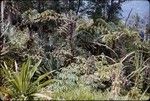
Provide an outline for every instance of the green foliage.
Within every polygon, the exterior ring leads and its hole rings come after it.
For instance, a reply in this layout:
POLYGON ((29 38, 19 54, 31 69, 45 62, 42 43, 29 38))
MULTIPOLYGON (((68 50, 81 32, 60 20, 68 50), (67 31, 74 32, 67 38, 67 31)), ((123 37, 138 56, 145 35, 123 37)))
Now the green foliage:
POLYGON ((18 28, 13 27, 9 29, 11 30, 10 31, 8 35, 9 41, 11 48, 16 48, 20 49, 25 47, 26 44, 29 39, 29 30, 28 29, 24 29, 23 31, 16 29, 18 28))
POLYGON ((68 90, 55 92, 53 94, 53 98, 57 100, 97 100, 101 99, 102 100, 106 100, 107 99, 106 95, 105 95, 100 92, 92 91, 88 86, 81 85, 71 88, 66 89, 68 90))
POLYGON ((78 82, 79 78, 77 74, 78 72, 77 68, 71 68, 73 67, 69 68, 64 68, 60 71, 62 72, 57 72, 57 76, 54 78, 56 78, 56 82, 54 84, 50 85, 50 89, 53 91, 57 92, 58 91, 63 91, 68 89, 68 87, 75 87, 77 82, 78 82))
POLYGON ((47 10, 41 13, 38 13, 38 11, 34 9, 35 10, 30 10, 32 9, 29 10, 24 12, 22 15, 24 19, 25 20, 27 20, 24 22, 32 23, 45 22, 45 21, 56 20, 60 17, 61 17, 59 14, 51 10, 52 11, 48 10, 47 10))
POLYGON ((42 61, 40 61, 34 65, 31 64, 31 60, 29 59, 28 58, 27 62, 24 62, 21 67, 20 69, 15 61, 15 67, 16 71, 9 70, 11 69, 6 65, 5 61, 4 64, 3 69, 8 85, 10 89, 11 93, 9 93, 12 98, 15 99, 25 100, 33 98, 40 90, 51 82, 52 82, 51 80, 45 81, 43 83, 42 79, 43 79, 49 75, 49 73, 45 73, 45 74, 40 76, 34 81, 32 80, 34 75, 37 70, 38 67, 41 62, 42 61))
MULTIPOLYGON (((148 95, 149 93, 149 66, 150 46, 148 41, 141 41, 138 31, 125 27, 123 23, 117 21, 116 15, 120 8, 121 1, 117 3, 111 1, 109 7, 108 4, 109 0, 102 1, 98 0, 90 0, 85 3, 83 0, 55 1, 56 0, 44 1, 36 1, 27 1, 26 4, 31 4, 26 7, 20 8, 21 12, 12 13, 12 16, 19 20, 17 17, 21 17, 21 21, 13 25, 4 25, 7 29, 3 34, 7 40, 3 37, 0 41, 0 58, 0 80, 2 82, 0 88, 0 97, 4 100, 51 100, 49 99, 58 100, 138 100, 149 99, 148 95), (91 9, 86 9, 87 15, 91 15, 93 19, 85 19, 78 16, 86 7, 90 5, 91 9), (73 11, 66 12, 67 9, 77 10, 76 15, 73 11), (28 55, 31 57, 33 61, 29 58, 26 63, 24 61, 28 55), (57 80, 53 84, 49 85, 53 80, 57 80), (18 62, 12 63, 15 59, 18 62), (61 7, 52 7, 57 5, 61 7), (38 59, 42 59, 38 63, 38 59), (27 8, 31 7, 31 10, 27 8), (38 8, 37 10, 32 8, 38 8), (110 55, 105 55, 104 53, 108 54, 110 55)), ((24 6, 23 0, 20 5, 16 4, 18 7, 24 6)), ((14 12, 13 5, 10 10, 14 12)), ((16 2, 14 1, 12 5, 16 2)))
POLYGON ((39 76, 48 72, 52 72, 52 76, 54 71, 55 72, 59 70, 61 65, 60 64, 60 60, 52 55, 51 53, 47 53, 47 56, 44 58, 43 58, 39 68, 38 67, 38 71, 34 74, 37 76, 39 76))

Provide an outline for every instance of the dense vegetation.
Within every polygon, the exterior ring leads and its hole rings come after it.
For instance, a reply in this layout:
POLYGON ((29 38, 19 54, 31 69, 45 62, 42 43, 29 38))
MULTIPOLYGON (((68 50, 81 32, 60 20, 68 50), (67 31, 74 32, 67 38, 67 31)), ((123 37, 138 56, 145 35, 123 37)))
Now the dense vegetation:
MULTIPOLYGON (((150 39, 140 36, 138 29, 135 27, 129 27, 119 19, 118 15, 121 9, 120 4, 126 0, 45 0, 25 0, 21 1, 15 0, 9 1, 5 0, 1 2, 1 22, 0 45, 0 99, 5 100, 47 100, 121 100, 148 100, 150 95, 150 39)), ((150 34, 150 27, 147 25, 146 35, 150 34)))

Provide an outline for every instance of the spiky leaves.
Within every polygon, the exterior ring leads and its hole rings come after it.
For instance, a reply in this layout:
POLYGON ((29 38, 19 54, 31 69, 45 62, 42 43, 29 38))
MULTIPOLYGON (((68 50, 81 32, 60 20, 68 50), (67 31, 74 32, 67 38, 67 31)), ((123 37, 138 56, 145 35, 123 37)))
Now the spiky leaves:
MULTIPOLYGON (((34 75, 37 70, 39 65, 40 65, 41 61, 41 60, 34 65, 33 66, 30 59, 28 59, 26 63, 25 61, 19 69, 21 70, 15 71, 10 70, 10 69, 6 64, 4 61, 3 69, 6 79, 10 88, 12 92, 12 95, 9 96, 11 96, 15 99, 20 99, 24 100, 32 98, 34 95, 35 94, 39 92, 40 90, 51 82, 51 80, 46 81, 42 82, 41 81, 51 73, 49 72, 50 73, 46 73, 40 76, 34 81, 32 80, 34 75)), ((17 65, 18 64, 14 65, 17 66, 17 65)))

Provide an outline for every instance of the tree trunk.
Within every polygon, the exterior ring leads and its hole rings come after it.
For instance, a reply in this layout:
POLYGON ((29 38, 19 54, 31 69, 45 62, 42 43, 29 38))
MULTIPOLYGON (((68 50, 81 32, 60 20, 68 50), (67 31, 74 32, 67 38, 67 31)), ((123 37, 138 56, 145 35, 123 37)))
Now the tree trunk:
POLYGON ((3 47, 4 38, 2 34, 4 33, 4 11, 6 2, 5 1, 1 1, 1 26, 0 39, 0 53, 3 47))
POLYGON ((72 55, 73 57, 75 55, 75 51, 74 40, 74 36, 75 24, 74 22, 71 22, 70 27, 70 35, 69 33, 70 36, 69 41, 72 55))
POLYGON ((76 13, 76 15, 78 15, 80 8, 81 4, 81 0, 78 0, 78 7, 76 13))

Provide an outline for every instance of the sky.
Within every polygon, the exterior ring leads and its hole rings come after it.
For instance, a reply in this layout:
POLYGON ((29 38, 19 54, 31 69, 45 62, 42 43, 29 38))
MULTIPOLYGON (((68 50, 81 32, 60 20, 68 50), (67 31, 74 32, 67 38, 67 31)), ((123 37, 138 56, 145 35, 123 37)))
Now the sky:
POLYGON ((122 16, 124 21, 126 19, 128 15, 132 8, 131 16, 136 14, 136 13, 142 18, 143 18, 147 20, 146 22, 149 20, 150 20, 150 19, 147 19, 144 17, 150 17, 150 3, 146 0, 129 0, 125 2, 122 4, 122 11, 123 9, 122 16))

